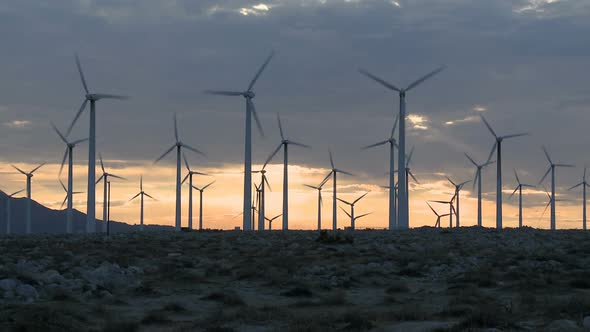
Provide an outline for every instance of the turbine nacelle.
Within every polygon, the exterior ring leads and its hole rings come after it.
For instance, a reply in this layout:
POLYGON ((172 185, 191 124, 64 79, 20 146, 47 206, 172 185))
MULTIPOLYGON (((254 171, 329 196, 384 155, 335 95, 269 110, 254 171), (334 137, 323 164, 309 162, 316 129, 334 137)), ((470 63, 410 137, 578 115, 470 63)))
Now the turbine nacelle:
POLYGON ((252 99, 254 98, 256 94, 252 91, 245 91, 243 94, 244 97, 248 99, 252 99))

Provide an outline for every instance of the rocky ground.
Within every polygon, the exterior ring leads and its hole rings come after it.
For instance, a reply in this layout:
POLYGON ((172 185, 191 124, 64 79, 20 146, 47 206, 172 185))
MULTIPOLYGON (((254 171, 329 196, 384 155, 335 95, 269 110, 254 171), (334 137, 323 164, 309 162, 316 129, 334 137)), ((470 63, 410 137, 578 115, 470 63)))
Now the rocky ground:
POLYGON ((82 236, 78 235, 14 236, 0 238, 0 330, 39 331, 334 331, 450 331, 477 330, 583 331, 585 324, 590 327, 590 234, 579 231, 506 230, 501 232, 487 229, 465 228, 456 230, 423 228, 392 234, 382 231, 361 231, 331 235, 300 231, 255 233, 227 232, 126 234, 82 236))

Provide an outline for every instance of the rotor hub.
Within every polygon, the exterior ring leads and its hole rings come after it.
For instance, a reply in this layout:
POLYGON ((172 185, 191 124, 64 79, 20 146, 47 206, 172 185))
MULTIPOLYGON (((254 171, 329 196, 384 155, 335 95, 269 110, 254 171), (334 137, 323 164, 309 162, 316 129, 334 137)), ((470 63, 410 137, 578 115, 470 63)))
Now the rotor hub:
POLYGON ((248 91, 244 92, 244 97, 247 98, 251 99, 255 97, 255 93, 252 91, 248 91))

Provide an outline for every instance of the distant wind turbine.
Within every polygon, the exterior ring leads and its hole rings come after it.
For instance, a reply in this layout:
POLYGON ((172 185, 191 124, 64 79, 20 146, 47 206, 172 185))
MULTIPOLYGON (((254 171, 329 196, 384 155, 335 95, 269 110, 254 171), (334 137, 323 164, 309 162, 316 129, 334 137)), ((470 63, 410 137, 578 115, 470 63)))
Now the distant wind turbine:
MULTIPOLYGON (((395 131, 400 117, 395 117, 395 121, 393 126, 391 132, 389 139, 370 145, 364 147, 363 150, 364 150, 379 146, 389 143, 389 154, 390 158, 389 167, 389 188, 394 188, 395 176, 394 178, 395 168, 395 147, 398 145, 394 137, 395 131)), ((390 231, 394 230, 397 226, 396 190, 389 190, 389 229, 390 231)))
POLYGON ((182 183, 185 183, 188 178, 189 182, 189 196, 188 219, 188 227, 191 231, 193 228, 192 222, 193 218, 193 203, 192 196, 193 190, 193 175, 202 175, 206 176, 207 174, 201 172, 193 171, 190 167, 185 154, 183 153, 182 155, 184 160, 185 166, 188 172, 184 179, 183 178, 182 183))
MULTIPOLYGON (((400 97, 399 124, 399 131, 398 166, 398 170, 404 169, 406 165, 405 159, 406 153, 405 144, 406 135, 405 130, 406 108, 406 104, 405 100, 406 92, 414 88, 423 82, 442 71, 446 67, 442 66, 427 74, 410 84, 405 88, 400 88, 372 74, 365 70, 361 69, 360 72, 390 90, 398 92, 400 97)), ((409 209, 407 193, 407 188, 402 185, 399 187, 398 204, 398 228, 405 229, 409 228, 409 209)), ((398 182, 403 184, 408 182, 406 180, 406 175, 403 171, 398 174, 398 182)))
POLYGON ((468 180, 461 183, 457 184, 454 182, 447 176, 447 180, 454 186, 454 196, 456 199, 456 211, 455 209, 456 217, 456 227, 460 227, 460 191, 463 187, 463 186, 468 183, 472 180, 468 180))
POLYGON ((490 165, 496 161, 489 161, 489 160, 482 164, 476 163, 466 152, 465 155, 468 159, 477 169, 473 183, 474 188, 477 183, 478 201, 478 206, 477 223, 479 227, 482 227, 482 177, 481 172, 484 167, 490 165))
POLYGON ((208 188, 210 186, 215 183, 215 180, 200 188, 195 186, 192 187, 195 189, 199 191, 199 231, 203 230, 203 194, 204 190, 208 188))
POLYGON ((335 167, 332 154, 330 150, 329 151, 330 160, 331 166, 331 172, 333 180, 333 231, 337 231, 337 173, 340 173, 352 176, 354 174, 335 168, 335 167))
POLYGON ((265 217, 265 219, 269 222, 269 226, 268 230, 271 231, 272 231, 272 222, 276 219, 282 216, 281 215, 281 214, 278 215, 272 218, 269 218, 265 217))
POLYGON ((265 218, 265 210, 266 188, 267 185, 270 191, 271 187, 266 176, 266 172, 265 168, 266 164, 262 169, 257 171, 252 171, 252 173, 261 173, 261 183, 257 190, 258 198, 258 230, 261 231, 265 228, 264 222, 265 218))
POLYGON ((144 231, 144 196, 146 196, 152 199, 153 200, 157 200, 143 190, 143 183, 142 176, 140 176, 140 192, 134 196, 128 201, 133 201, 135 198, 140 197, 140 231, 144 231))
POLYGON ((438 200, 433 200, 429 202, 432 202, 444 204, 448 204, 449 206, 449 228, 452 228, 453 226, 452 218, 453 214, 456 214, 455 207, 454 209, 453 202, 456 196, 454 194, 450 201, 438 200))
POLYGON ((7 195, 6 202, 6 229, 6 234, 11 234, 11 201, 12 197, 24 191, 25 191, 25 189, 21 189, 21 190, 11 193, 13 194, 7 195))
POLYGON ((95 214, 95 189, 96 145, 96 122, 95 105, 98 100, 105 99, 116 99, 121 100, 126 99, 129 97, 119 95, 90 93, 80 63, 78 56, 76 54, 76 64, 85 93, 85 98, 68 129, 65 136, 69 135, 74 125, 86 107, 87 104, 90 100, 90 114, 89 137, 88 175, 87 207, 86 224, 86 229, 87 233, 92 233, 96 231, 95 214))
POLYGON ((244 169, 244 182, 243 219, 243 230, 247 231, 252 229, 251 222, 251 213, 250 209, 251 205, 251 192, 252 188, 251 171, 251 150, 252 146, 251 139, 251 118, 253 116, 259 131, 263 137, 264 133, 261 124, 258 118, 254 104, 252 100, 255 96, 253 88, 260 76, 271 60, 274 55, 272 51, 263 64, 259 69, 245 91, 241 92, 237 91, 227 91, 211 90, 206 92, 210 94, 228 96, 241 96, 246 99, 245 146, 244 169))
MULTIPOLYGON (((74 192, 70 193, 64 184, 61 180, 59 180, 60 184, 64 191, 66 195, 60 206, 60 209, 63 209, 63 207, 66 203, 71 197, 72 195, 77 194, 84 193, 82 192, 74 192)), ((71 233, 71 230, 70 231, 71 233)))
POLYGON ((521 229, 523 224, 522 220, 523 218, 522 209, 522 188, 525 187, 534 187, 536 186, 521 183, 521 182, 517 173, 515 169, 514 171, 515 177, 517 181, 517 185, 516 187, 510 196, 511 198, 518 190, 519 194, 519 226, 521 229))
POLYGON ((161 160, 167 155, 175 149, 176 149, 176 159, 177 163, 176 172, 176 190, 175 213, 175 230, 180 232, 181 228, 181 153, 182 153, 181 149, 184 148, 204 156, 204 153, 184 143, 180 140, 178 130, 176 113, 174 113, 174 129, 175 143, 158 158, 154 163, 157 163, 161 160))
POLYGON ((442 217, 445 217, 450 215, 450 213, 444 214, 440 214, 435 210, 434 209, 428 202, 426 202, 429 207, 432 211, 437 217, 437 219, 434 227, 437 228, 437 227, 440 228, 440 221, 442 217))
POLYGON ((329 173, 322 181, 318 186, 314 186, 305 184, 305 186, 314 189, 318 191, 318 212, 317 231, 321 231, 322 226, 321 222, 322 218, 322 207, 323 203, 322 196, 322 189, 325 184, 329 179, 332 174, 333 173, 329 173))
POLYGON ((66 145, 65 151, 60 168, 59 175, 61 175, 67 157, 68 159, 68 174, 66 194, 67 203, 66 222, 66 230, 67 234, 72 233, 73 227, 73 192, 73 148, 78 144, 88 140, 87 138, 74 141, 71 142, 66 139, 65 135, 62 134, 52 122, 51 124, 54 130, 60 138, 66 145))
POLYGON ((99 153, 100 166, 103 173, 96 182, 97 185, 102 179, 104 183, 103 196, 103 232, 107 233, 108 211, 108 188, 107 188, 110 177, 123 180, 127 180, 120 176, 106 172, 103 162, 102 155, 99 153))
POLYGON ((582 205, 583 203, 583 230, 587 230, 586 217, 586 188, 590 185, 586 180, 586 168, 585 166, 582 181, 567 190, 571 190, 580 186, 582 186, 583 198, 582 205))
POLYGON ((345 208, 340 207, 343 212, 348 216, 351 218, 351 229, 354 230, 355 228, 356 220, 357 220, 366 216, 372 214, 372 212, 367 213, 356 216, 351 215, 349 212, 344 209, 345 208))
POLYGON ((497 135, 484 117, 480 115, 481 119, 494 137, 495 138, 495 142, 491 150, 488 160, 490 160, 495 150, 496 151, 497 171, 496 201, 496 228, 501 230, 503 226, 502 221, 502 158, 502 143, 504 139, 513 138, 528 135, 528 133, 523 133, 500 136, 497 135))
POLYGON ((561 199, 556 199, 556 198, 551 196, 548 191, 546 187, 543 186, 543 187, 548 198, 548 202, 543 211, 540 218, 542 218, 544 215, 548 207, 553 205, 554 207, 555 203, 555 202, 564 201, 566 200, 561 199))
POLYGON ((563 164, 557 164, 552 161, 545 147, 542 147, 544 153, 550 165, 547 171, 544 175, 539 182, 540 185, 545 179, 550 172, 551 174, 551 198, 550 202, 551 208, 550 215, 551 213, 550 220, 550 224, 551 230, 556 230, 556 212, 555 201, 556 203, 555 194, 555 167, 574 167, 573 165, 563 164))
POLYGON ((26 193, 27 197, 26 210, 26 218, 25 216, 26 224, 26 234, 31 234, 31 180, 35 171, 42 167, 46 163, 43 163, 38 166, 28 173, 24 171, 13 165, 11 166, 22 174, 26 176, 26 193))
POLYGON ((291 145, 298 146, 306 148, 311 148, 310 146, 290 140, 285 138, 280 117, 277 113, 277 120, 281 138, 281 142, 275 150, 267 159, 263 167, 263 170, 265 167, 279 151, 282 148, 284 148, 283 173, 283 211, 282 215, 283 219, 283 230, 285 231, 289 229, 288 220, 288 146, 291 145))
POLYGON ((351 202, 346 201, 340 198, 336 198, 340 201, 345 204, 350 206, 351 211, 350 213, 346 213, 350 216, 351 220, 351 229, 354 230, 355 228, 355 219, 356 221, 354 210, 355 212, 355 204, 358 202, 368 194, 370 192, 366 192, 366 193, 362 195, 355 200, 351 202))

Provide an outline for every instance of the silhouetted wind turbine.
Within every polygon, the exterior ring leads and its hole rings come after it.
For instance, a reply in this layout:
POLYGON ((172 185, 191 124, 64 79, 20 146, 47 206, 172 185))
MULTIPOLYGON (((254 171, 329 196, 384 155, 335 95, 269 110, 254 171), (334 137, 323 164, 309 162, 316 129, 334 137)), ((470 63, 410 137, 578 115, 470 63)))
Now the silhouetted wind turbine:
POLYGON ((322 196, 322 189, 325 184, 329 179, 332 173, 329 173, 322 181, 318 186, 315 186, 304 184, 304 186, 314 189, 318 191, 318 218, 317 227, 318 231, 321 231, 322 207, 323 203, 322 196))
POLYGON ((11 201, 12 197, 24 191, 25 191, 25 189, 21 189, 21 190, 11 193, 13 194, 7 195, 6 202, 6 234, 11 234, 11 201))
POLYGON ((350 216, 351 220, 351 229, 354 230, 355 228, 355 216, 354 212, 355 204, 358 202, 368 194, 370 192, 366 192, 366 193, 362 195, 355 200, 351 202, 346 201, 340 198, 336 198, 340 201, 350 206, 351 210, 350 214, 346 213, 350 216))
POLYGON ((143 183, 142 176, 140 176, 140 192, 134 196, 128 201, 132 201, 136 198, 140 196, 140 231, 143 231, 144 227, 144 196, 146 196, 152 199, 153 200, 157 200, 143 190, 143 183))
POLYGON ((331 172, 333 179, 333 231, 337 231, 337 173, 340 173, 352 176, 353 174, 336 168, 333 161, 333 157, 331 151, 329 150, 330 161, 331 165, 331 172))
POLYGON ((251 191, 252 187, 251 172, 251 117, 253 116, 257 126, 262 136, 264 135, 262 127, 257 115, 255 107, 252 100, 255 96, 253 89, 256 82, 274 55, 272 51, 263 64, 259 69, 245 91, 241 92, 237 91, 227 91, 211 90, 206 92, 211 94, 227 96, 241 96, 246 99, 245 146, 244 171, 244 189, 243 212, 243 230, 247 231, 252 229, 251 222, 251 213, 250 209, 251 205, 251 191))
POLYGON ((543 186, 544 189, 547 195, 549 200, 540 218, 542 218, 544 215, 547 209, 550 205, 554 205, 556 201, 564 201, 566 200, 557 199, 553 198, 549 193, 546 188, 546 187, 543 186))
MULTIPOLYGON (((405 98, 406 92, 412 89, 428 79, 442 71, 445 67, 443 66, 429 73, 410 84, 405 88, 400 88, 362 69, 360 71, 361 73, 377 82, 390 90, 398 92, 400 99, 399 124, 399 134, 398 163, 398 170, 404 169, 406 165, 405 158, 405 141, 406 135, 405 131, 406 105, 405 98)), ((398 224, 399 228, 405 229, 409 228, 409 209, 407 193, 407 188, 402 185, 399 189, 398 202, 398 224)), ((403 171, 398 174, 398 182, 403 184, 408 182, 406 180, 406 175, 403 171)))
POLYGON ((519 227, 522 227, 522 218, 523 220, 522 213, 522 188, 525 187, 534 187, 536 186, 521 183, 521 182, 515 169, 514 171, 515 177, 518 183, 516 187, 510 196, 511 198, 518 190, 519 194, 519 227))
POLYGON ((188 178, 189 180, 189 196, 188 219, 188 226, 191 231, 193 229, 192 225, 193 215, 193 202, 192 198, 193 186, 193 175, 204 175, 206 176, 207 174, 201 172, 193 171, 191 169, 188 162, 185 154, 183 153, 182 155, 184 160, 185 166, 188 172, 184 179, 183 178, 182 183, 185 183, 188 178))
POLYGON ((453 213, 457 214, 453 205, 453 202, 456 196, 454 194, 450 201, 438 200, 433 200, 429 202, 432 202, 444 204, 448 204, 449 206, 449 228, 452 228, 452 217, 453 213))
POLYGON ((503 140, 505 139, 523 136, 528 135, 528 133, 523 133, 500 136, 497 135, 484 117, 480 115, 481 119, 494 137, 495 138, 495 142, 491 150, 488 160, 490 159, 496 149, 497 171, 496 201, 496 229, 502 229, 502 177, 502 151, 501 149, 503 140))
MULTIPOLYGON (((364 147, 363 150, 364 150, 379 146, 389 143, 389 154, 390 158, 389 167, 389 188, 394 188, 395 176, 394 178, 395 168, 395 147, 398 145, 394 137, 395 132, 399 119, 400 118, 396 117, 391 132, 389 139, 370 145, 364 147)), ((391 231, 397 227, 397 219, 396 196, 396 190, 389 190, 389 230, 391 231)))
POLYGON ((195 186, 191 187, 199 191, 199 230, 203 230, 203 193, 205 189, 206 189, 210 186, 215 183, 215 180, 200 188, 199 188, 195 186))
POLYGON ((176 172, 176 190, 175 213, 175 230, 180 232, 181 228, 181 153, 181 149, 184 148, 204 156, 204 153, 184 143, 180 140, 178 130, 176 112, 174 115, 174 129, 175 143, 158 158, 154 163, 158 162, 175 149, 176 149, 176 159, 177 163, 176 172))
POLYGON ((551 208, 550 214, 551 212, 550 224, 551 230, 556 230, 556 216, 555 201, 556 203, 555 194, 555 167, 574 167, 573 165, 563 164, 555 164, 551 159, 545 147, 542 147, 544 153, 550 165, 547 171, 538 183, 541 184, 550 172, 551 174, 551 198, 550 202, 551 208))
POLYGON ((284 231, 288 230, 288 146, 291 145, 298 146, 306 148, 310 148, 310 146, 290 140, 285 138, 280 117, 277 113, 277 120, 281 138, 281 142, 275 150, 267 159, 263 167, 263 170, 266 166, 279 151, 282 148, 284 148, 283 173, 283 211, 282 215, 283 219, 283 229, 284 231))
POLYGON ((272 218, 269 218, 265 217, 265 219, 269 222, 269 226, 268 230, 271 231, 272 229, 272 222, 276 219, 282 216, 281 215, 281 214, 278 215, 272 218))
POLYGON ((108 190, 107 185, 108 187, 109 178, 115 178, 123 180, 127 180, 120 176, 106 172, 103 162, 102 155, 99 153, 100 166, 103 173, 96 182, 97 185, 101 180, 104 180, 103 199, 103 232, 107 233, 108 211, 108 190))
POLYGON ((41 163, 41 164, 28 173, 24 171, 13 165, 11 166, 22 174, 26 176, 26 193, 27 197, 26 210, 26 215, 25 219, 26 223, 26 234, 31 234, 31 180, 35 171, 36 171, 46 163, 41 163))
POLYGON ((585 166, 583 175, 582 182, 579 183, 569 188, 568 190, 571 190, 580 186, 582 186, 583 198, 583 203, 582 201, 583 207, 583 230, 587 230, 586 217, 586 188, 590 185, 586 180, 586 168, 585 166))
POLYGON ((87 220, 86 231, 89 233, 96 231, 95 215, 95 188, 96 146, 96 130, 95 126, 96 122, 95 105, 98 100, 105 99, 117 99, 121 100, 126 99, 129 97, 119 95, 90 93, 80 63, 78 56, 76 54, 76 64, 85 93, 85 98, 80 108, 76 114, 65 135, 68 136, 77 120, 85 109, 88 102, 90 101, 90 115, 89 136, 88 179, 87 206, 86 222, 87 220))
POLYGON ((67 157, 68 159, 68 174, 66 194, 67 203, 66 222, 66 233, 72 233, 73 225, 73 209, 72 207, 73 203, 72 197, 73 193, 73 149, 76 145, 80 143, 88 140, 87 138, 74 141, 70 142, 66 138, 57 128, 52 122, 51 124, 53 128, 60 138, 66 145, 65 151, 59 171, 59 175, 61 175, 67 157))
POLYGON ((265 171, 266 163, 261 170, 257 171, 252 171, 252 173, 261 173, 261 183, 257 191, 259 196, 258 213, 258 231, 264 230, 265 226, 264 224, 265 216, 265 209, 266 189, 266 185, 272 191, 271 187, 266 176, 266 169, 265 171))
MULTIPOLYGON (((60 179, 59 181, 66 195, 60 206, 60 209, 63 209, 63 207, 66 203, 71 197, 71 195, 83 193, 84 192, 72 192, 70 196, 70 193, 64 184, 60 179)), ((70 231, 71 233, 71 230, 70 231)))
POLYGON ((482 225, 482 177, 481 172, 483 167, 488 166, 496 161, 489 161, 489 160, 482 164, 476 163, 466 152, 465 155, 468 159, 477 169, 473 183, 474 189, 477 183, 478 200, 478 204, 477 223, 480 228, 482 225))
POLYGON ((454 186, 454 196, 456 199, 456 211, 455 209, 456 217, 456 227, 460 227, 460 191, 463 187, 463 186, 468 183, 472 180, 468 180, 461 183, 457 184, 454 182, 447 176, 447 180, 454 186))
POLYGON ((357 220, 361 218, 371 214, 372 212, 367 213, 356 216, 354 216, 347 212, 344 208, 340 207, 341 209, 345 214, 351 218, 351 229, 354 230, 356 221, 357 220))
POLYGON ((451 215, 449 213, 440 215, 437 211, 436 212, 433 208, 428 202, 426 202, 427 204, 435 215, 437 216, 437 219, 434 227, 436 228, 436 227, 440 228, 440 219, 443 217, 451 215))

